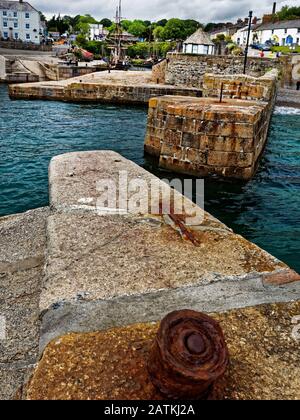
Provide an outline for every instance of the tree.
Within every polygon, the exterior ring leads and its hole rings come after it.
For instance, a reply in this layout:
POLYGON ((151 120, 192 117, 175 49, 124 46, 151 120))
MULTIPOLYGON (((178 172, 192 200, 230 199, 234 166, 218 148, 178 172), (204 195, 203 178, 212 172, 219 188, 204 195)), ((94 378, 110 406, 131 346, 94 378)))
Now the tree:
POLYGON ((129 32, 135 36, 139 38, 143 38, 146 37, 147 33, 147 29, 143 22, 138 20, 135 20, 129 25, 128 30, 129 32))
POLYGON ((78 32, 85 33, 89 31, 89 24, 95 24, 97 23, 96 19, 91 16, 91 15, 88 14, 83 16, 82 15, 78 16, 76 16, 75 27, 75 31, 78 32))
POLYGON ((186 20, 182 21, 184 22, 185 31, 184 38, 186 39, 198 30, 202 26, 199 22, 195 20, 189 19, 190 20, 186 20))
POLYGON ((90 26, 89 25, 91 24, 84 22, 79 22, 76 26, 76 30, 78 33, 79 31, 81 35, 87 36, 89 34, 90 30, 90 26))
POLYGON ((108 28, 112 25, 112 21, 110 19, 106 18, 105 18, 100 21, 101 26, 102 24, 104 28, 108 28))
POLYGON ((157 25, 158 26, 165 27, 168 21, 167 19, 163 19, 161 20, 156 23, 157 25))
POLYGON ((42 22, 46 22, 47 20, 43 13, 40 11, 39 10, 40 19, 42 22))
POLYGON ((186 31, 184 21, 174 18, 169 20, 164 28, 164 31, 163 36, 164 40, 185 40, 186 36, 186 31))
POLYGON ((279 20, 286 20, 299 19, 300 17, 300 7, 295 7, 283 6, 280 12, 277 13, 277 18, 278 16, 279 20))
POLYGON ((121 23, 122 28, 126 31, 128 31, 130 26, 132 23, 132 21, 128 20, 122 20, 121 23))
POLYGON ((164 28, 161 26, 157 26, 153 31, 153 36, 156 41, 159 41, 164 39, 164 28))

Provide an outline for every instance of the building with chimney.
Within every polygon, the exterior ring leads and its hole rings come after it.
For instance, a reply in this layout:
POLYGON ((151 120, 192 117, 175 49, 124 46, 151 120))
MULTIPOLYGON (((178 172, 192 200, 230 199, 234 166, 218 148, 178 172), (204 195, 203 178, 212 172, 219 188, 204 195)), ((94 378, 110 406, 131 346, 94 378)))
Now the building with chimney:
POLYGON ((22 0, 16 1, 4 0, 0 0, 0 39, 5 40, 20 40, 24 42, 31 42, 39 45, 44 34, 44 28, 42 24, 39 11, 35 9, 32 5, 22 0))

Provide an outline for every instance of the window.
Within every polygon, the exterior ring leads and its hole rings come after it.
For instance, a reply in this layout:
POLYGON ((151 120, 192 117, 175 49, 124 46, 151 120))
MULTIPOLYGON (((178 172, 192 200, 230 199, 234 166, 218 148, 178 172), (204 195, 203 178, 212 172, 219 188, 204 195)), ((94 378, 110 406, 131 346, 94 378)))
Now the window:
POLYGON ((18 22, 14 22, 14 28, 18 28, 18 22))
POLYGON ((298 33, 300 33, 300 26, 298 29, 298 33))
POLYGON ((273 35, 275 31, 275 30, 273 28, 272 33, 273 35))
POLYGON ((4 38, 8 38, 8 32, 4 32, 3 35, 4 38))
POLYGON ((7 16, 7 11, 3 11, 3 16, 7 16))
POLYGON ((13 14, 14 17, 17 17, 18 15, 17 11, 16 13, 15 11, 13 14))
POLYGON ((30 13, 28 12, 25 13, 25 18, 28 18, 26 19, 30 18, 30 13))
POLYGON ((30 40, 30 34, 26 34, 26 39, 29 40, 30 40))
POLYGON ((285 30, 285 34, 287 34, 288 30, 286 28, 285 30))
POLYGON ((19 39, 19 34, 17 33, 15 33, 14 36, 16 40, 19 39))
POLYGON ((3 22, 3 27, 7 28, 8 26, 8 22, 3 22))
POLYGON ((26 25, 26 29, 30 29, 30 24, 28 22, 26 25))

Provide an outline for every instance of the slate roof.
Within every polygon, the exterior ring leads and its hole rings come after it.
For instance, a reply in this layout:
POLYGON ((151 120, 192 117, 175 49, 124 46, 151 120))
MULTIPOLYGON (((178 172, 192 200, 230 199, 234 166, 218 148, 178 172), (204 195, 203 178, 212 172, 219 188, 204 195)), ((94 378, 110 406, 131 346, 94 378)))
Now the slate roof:
POLYGON ((196 31, 196 32, 189 37, 184 43, 185 44, 189 44, 208 45, 214 45, 214 44, 210 39, 208 35, 200 28, 196 31))
POLYGON ((6 0, 0 0, 0 10, 8 10, 22 12, 30 12, 34 11, 37 12, 37 10, 27 2, 14 1, 6 0))
POLYGON ((266 30, 287 29, 296 28, 300 28, 300 19, 296 19, 294 20, 290 20, 274 22, 267 23, 259 25, 259 26, 255 29, 259 31, 266 30))

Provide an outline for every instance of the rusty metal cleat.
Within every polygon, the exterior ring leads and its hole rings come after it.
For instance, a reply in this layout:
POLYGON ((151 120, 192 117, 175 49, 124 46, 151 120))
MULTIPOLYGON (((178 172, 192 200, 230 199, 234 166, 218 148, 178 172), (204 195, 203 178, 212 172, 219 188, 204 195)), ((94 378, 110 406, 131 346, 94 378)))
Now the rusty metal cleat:
POLYGON ((224 375, 229 361, 229 356, 223 333, 219 324, 210 317, 202 313, 190 310, 183 310, 170 313, 162 321, 151 351, 148 363, 148 370, 152 382, 166 398, 179 399, 211 399, 215 382, 224 375))

